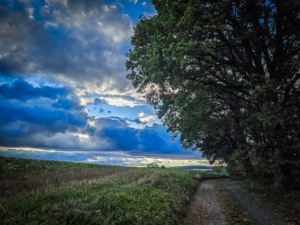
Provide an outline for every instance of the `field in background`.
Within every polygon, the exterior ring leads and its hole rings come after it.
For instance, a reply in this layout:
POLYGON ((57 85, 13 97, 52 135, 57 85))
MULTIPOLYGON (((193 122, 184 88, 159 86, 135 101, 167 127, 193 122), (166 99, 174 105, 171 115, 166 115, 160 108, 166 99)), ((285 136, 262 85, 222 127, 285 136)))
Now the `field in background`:
POLYGON ((179 224, 185 213, 186 206, 201 180, 209 177, 213 179, 217 175, 174 169, 164 169, 134 168, 73 163, 0 157, 0 221, 5 224, 111 224, 179 224))

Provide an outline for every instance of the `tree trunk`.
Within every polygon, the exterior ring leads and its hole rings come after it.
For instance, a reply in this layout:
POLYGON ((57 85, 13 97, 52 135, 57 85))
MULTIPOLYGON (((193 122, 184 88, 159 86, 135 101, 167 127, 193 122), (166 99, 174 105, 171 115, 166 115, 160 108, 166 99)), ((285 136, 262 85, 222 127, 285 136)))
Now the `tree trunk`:
POLYGON ((253 180, 254 178, 254 170, 247 152, 247 155, 244 160, 244 164, 246 168, 246 175, 248 179, 253 180))
POLYGON ((288 189, 293 188, 293 180, 292 175, 291 168, 287 163, 282 151, 278 148, 276 148, 274 152, 274 164, 275 168, 274 175, 274 183, 277 188, 281 188, 288 189))
POLYGON ((277 147, 274 152, 274 164, 275 168, 274 175, 274 183, 277 188, 283 188, 284 184, 283 179, 284 181, 284 176, 281 170, 281 165, 280 167, 281 162, 280 151, 277 147))

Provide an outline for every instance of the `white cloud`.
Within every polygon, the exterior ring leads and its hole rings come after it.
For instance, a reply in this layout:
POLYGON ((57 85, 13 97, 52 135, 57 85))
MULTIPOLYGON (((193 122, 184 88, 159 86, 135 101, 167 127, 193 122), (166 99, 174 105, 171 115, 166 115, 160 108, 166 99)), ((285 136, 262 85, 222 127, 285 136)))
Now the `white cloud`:
POLYGON ((156 118, 156 116, 148 115, 143 112, 141 112, 137 115, 139 116, 139 121, 142 123, 146 123, 152 120, 155 120, 156 118))
POLYGON ((140 122, 145 123, 149 122, 149 121, 157 119, 156 118, 156 116, 155 116, 147 115, 149 116, 145 116, 141 118, 139 118, 140 122))
POLYGON ((132 25, 128 16, 129 15, 122 15, 122 19, 121 17, 120 19, 125 22, 129 22, 125 25, 124 23, 104 23, 100 21, 97 22, 98 27, 97 30, 100 33, 106 36, 107 39, 112 40, 116 43, 120 43, 129 38, 133 35, 133 30, 132 25), (127 27, 126 28, 126 29, 123 28, 127 27))
MULTIPOLYGON (((120 7, 116 5, 103 5, 101 7, 92 0, 90 4, 86 3, 86 5, 82 3, 77 5, 74 3, 59 3, 55 1, 51 1, 51 4, 63 4, 65 7, 64 11, 60 10, 56 10, 54 14, 56 23, 66 26, 71 29, 77 29, 84 33, 88 32, 92 35, 97 36, 97 32, 103 35, 109 40, 113 40, 115 43, 119 43, 129 38, 133 35, 133 30, 131 20, 128 15, 122 13, 120 7)), ((79 31, 73 30, 77 33, 79 31)))
POLYGON ((28 16, 30 19, 34 19, 33 15, 34 11, 34 8, 32 7, 27 7, 27 10, 26 8, 28 15, 28 16))
POLYGON ((100 97, 99 100, 102 101, 103 101, 109 105, 120 107, 128 106, 130 107, 134 107, 144 105, 144 103, 140 101, 129 99, 125 98, 125 96, 123 97, 119 96, 115 97, 111 96, 113 97, 100 97))
POLYGON ((58 27, 57 23, 49 22, 50 21, 45 21, 44 26, 47 27, 52 27, 50 26, 54 27, 58 27))
POLYGON ((137 0, 129 0, 129 2, 133 2, 135 4, 139 1, 137 0))
POLYGON ((147 5, 147 2, 143 2, 142 5, 145 6, 147 5))
POLYGON ((143 112, 141 112, 137 115, 139 115, 139 117, 141 117, 145 116, 145 113, 143 112))

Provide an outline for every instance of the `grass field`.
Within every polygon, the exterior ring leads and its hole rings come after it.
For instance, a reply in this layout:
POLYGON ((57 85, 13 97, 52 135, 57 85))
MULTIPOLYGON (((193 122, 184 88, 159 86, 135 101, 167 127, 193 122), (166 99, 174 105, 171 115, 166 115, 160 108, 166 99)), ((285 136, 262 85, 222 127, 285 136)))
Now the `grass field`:
POLYGON ((186 206, 201 180, 216 176, 181 170, 118 167, 114 166, 98 166, 100 165, 22 159, 0 157, 0 224, 107 224, 111 225, 116 224, 141 224, 179 224, 185 213, 186 206))

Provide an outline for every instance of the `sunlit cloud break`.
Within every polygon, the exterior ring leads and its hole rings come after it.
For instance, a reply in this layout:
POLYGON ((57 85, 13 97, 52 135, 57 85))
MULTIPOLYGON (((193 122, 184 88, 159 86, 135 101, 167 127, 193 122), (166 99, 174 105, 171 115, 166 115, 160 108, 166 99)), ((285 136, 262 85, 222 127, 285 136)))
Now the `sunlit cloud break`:
POLYGON ((123 152, 113 151, 115 152, 107 151, 68 151, 46 150, 26 148, 8 149, 4 148, 0 148, 0 156, 18 157, 27 158, 42 159, 64 161, 70 161, 84 163, 88 163, 105 165, 126 166, 146 167, 149 164, 153 162, 157 163, 160 166, 171 167, 188 166, 192 165, 205 166, 209 165, 207 161, 203 159, 195 157, 193 158, 184 157, 182 158, 175 158, 161 157, 161 155, 146 156, 140 155, 131 155, 123 152))

